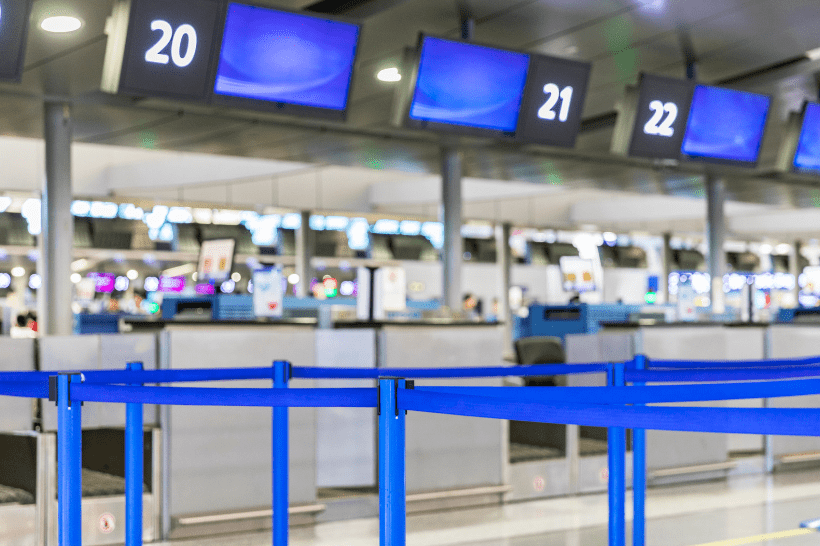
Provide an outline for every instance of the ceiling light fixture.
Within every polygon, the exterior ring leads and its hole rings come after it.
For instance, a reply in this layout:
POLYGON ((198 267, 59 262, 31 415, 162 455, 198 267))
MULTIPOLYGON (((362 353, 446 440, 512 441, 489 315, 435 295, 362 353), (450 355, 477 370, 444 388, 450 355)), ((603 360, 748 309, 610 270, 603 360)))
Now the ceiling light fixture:
POLYGON ((397 68, 395 67, 391 67, 382 70, 378 72, 377 77, 380 81, 389 82, 396 82, 400 81, 402 77, 397 68))
POLYGON ((50 16, 42 20, 41 27, 45 31, 53 33, 67 33, 75 31, 81 28, 82 24, 81 20, 76 17, 70 16, 50 16))

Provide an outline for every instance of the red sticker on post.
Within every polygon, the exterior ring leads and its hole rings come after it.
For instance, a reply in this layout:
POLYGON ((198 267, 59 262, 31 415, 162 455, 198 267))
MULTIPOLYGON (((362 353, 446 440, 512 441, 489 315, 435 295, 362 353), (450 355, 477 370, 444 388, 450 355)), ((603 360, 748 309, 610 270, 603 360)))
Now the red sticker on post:
POLYGON ((105 513, 100 516, 99 523, 99 530, 105 534, 109 534, 115 530, 116 526, 116 521, 113 515, 109 513, 105 513))

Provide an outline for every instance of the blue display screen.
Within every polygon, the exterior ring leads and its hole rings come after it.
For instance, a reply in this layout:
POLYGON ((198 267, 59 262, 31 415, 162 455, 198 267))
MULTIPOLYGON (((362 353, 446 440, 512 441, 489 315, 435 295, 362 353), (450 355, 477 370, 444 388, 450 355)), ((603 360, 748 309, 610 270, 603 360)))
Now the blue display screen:
POLYGON ((359 32, 357 25, 240 4, 232 2, 228 8, 214 90, 216 94, 337 110, 346 109, 359 32))
POLYGON ((410 119, 482 128, 510 132, 516 131, 529 63, 529 55, 429 37, 424 37, 415 90, 409 113, 410 119))
POLYGON ((809 103, 806 107, 801 131, 794 159, 794 165, 797 169, 804 170, 820 171, 820 104, 813 103, 809 103))
POLYGON ((750 163, 757 161, 766 121, 770 100, 767 96, 708 86, 699 85, 695 88, 682 149, 683 154, 692 156, 750 163))

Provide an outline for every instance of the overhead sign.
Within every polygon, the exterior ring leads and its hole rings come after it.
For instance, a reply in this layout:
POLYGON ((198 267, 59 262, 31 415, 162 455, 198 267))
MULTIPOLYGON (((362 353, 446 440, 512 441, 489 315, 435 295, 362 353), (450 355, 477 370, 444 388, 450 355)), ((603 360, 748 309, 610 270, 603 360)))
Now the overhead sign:
POLYGON ((0 0, 0 80, 15 81, 20 81, 22 75, 29 22, 33 0, 0 0))
POLYGON ((575 61, 538 55, 530 55, 529 73, 519 118, 519 126, 516 136, 518 140, 525 142, 566 147, 573 147, 580 127, 584 99, 586 94, 590 70, 590 64, 575 61))
POLYGON ((155 96, 204 101, 208 96, 215 35, 220 9, 219 0, 187 0, 183 2, 169 2, 165 0, 125 0, 116 4, 108 31, 109 41, 103 75, 103 90, 112 93, 155 96))
POLYGON ((689 81, 642 74, 640 78, 634 124, 630 141, 628 154, 632 156, 659 159, 669 158, 676 159, 680 156, 694 85, 689 81))
POLYGON ((223 0, 189 0, 174 2, 163 0, 118 0, 106 29, 108 40, 101 88, 108 93, 171 98, 198 102, 302 114, 316 114, 343 120, 346 111, 360 28, 355 24, 223 0))
POLYGON ((591 66, 586 63, 494 48, 467 42, 427 36, 421 36, 415 75, 411 80, 407 103, 399 106, 407 111, 403 116, 404 124, 410 127, 468 134, 511 138, 524 143, 546 144, 572 147, 577 135, 591 66))

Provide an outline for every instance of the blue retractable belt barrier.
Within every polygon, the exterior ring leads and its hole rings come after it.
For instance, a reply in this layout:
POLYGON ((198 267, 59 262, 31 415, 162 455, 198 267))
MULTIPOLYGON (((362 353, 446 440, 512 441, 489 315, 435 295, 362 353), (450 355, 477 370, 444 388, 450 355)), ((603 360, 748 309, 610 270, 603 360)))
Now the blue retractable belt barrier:
POLYGON ((820 366, 806 366, 804 367, 787 367, 780 369, 756 369, 722 370, 705 369, 689 370, 626 370, 626 382, 711 382, 734 381, 751 381, 774 380, 805 377, 820 377, 820 366))
POLYGON ((376 379, 390 377, 401 377, 410 379, 431 378, 468 378, 518 376, 540 376, 605 372, 607 364, 600 363, 596 364, 569 364, 497 367, 475 368, 449 368, 445 369, 425 368, 372 368, 368 369, 350 368, 293 367, 293 378, 320 379, 376 379))
POLYGON ((791 435, 800 436, 817 436, 820 429, 820 409, 725 408, 687 407, 656 407, 574 404, 550 404, 511 401, 505 398, 496 398, 484 396, 456 395, 413 390, 405 391, 399 390, 400 407, 405 410, 498 419, 605 427, 639 428, 660 430, 728 433, 791 435))

